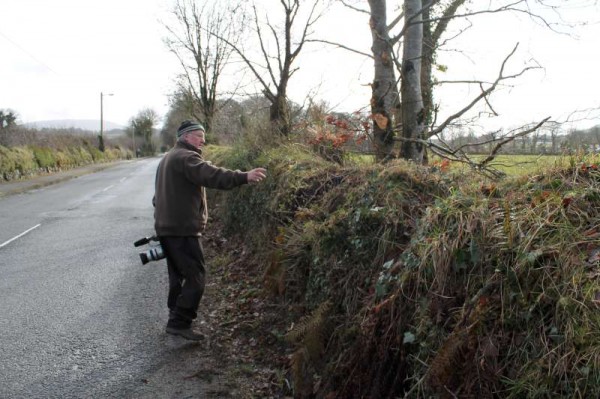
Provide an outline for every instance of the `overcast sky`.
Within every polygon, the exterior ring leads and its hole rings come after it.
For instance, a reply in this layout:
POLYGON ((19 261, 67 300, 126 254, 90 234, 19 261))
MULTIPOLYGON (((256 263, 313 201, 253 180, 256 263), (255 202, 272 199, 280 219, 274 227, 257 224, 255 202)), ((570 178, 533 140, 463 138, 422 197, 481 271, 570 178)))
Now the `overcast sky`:
MULTIPOLYGON (((150 107, 162 116, 168 111, 168 96, 173 90, 173 81, 179 70, 179 63, 166 49, 162 40, 166 32, 160 21, 167 21, 172 0, 3 0, 0 4, 0 107, 16 110, 22 122, 59 119, 100 119, 100 92, 115 94, 104 98, 104 120, 124 125, 141 109, 150 107)), ((600 107, 600 81, 598 77, 600 24, 600 8, 594 1, 570 0, 563 14, 567 21, 588 20, 591 24, 571 30, 571 36, 557 34, 533 23, 528 17, 491 15, 471 18, 473 27, 448 46, 448 51, 439 53, 439 62, 449 67, 448 73, 437 75, 441 79, 475 79, 489 81, 495 79, 500 63, 519 41, 519 50, 509 65, 508 72, 515 72, 536 60, 544 69, 531 72, 493 97, 492 104, 501 117, 486 124, 491 128, 508 127, 549 116, 560 120, 576 109, 600 107), (585 2, 591 7, 578 7, 585 2)), ((344 51, 314 44, 306 49, 298 60, 300 70, 291 82, 290 97, 301 104, 309 91, 341 110, 351 111, 367 106, 370 98, 369 84, 372 79, 372 61, 344 51)), ((336 9, 319 24, 318 36, 368 52, 371 40, 367 15, 336 9)), ((469 99, 478 94, 478 86, 467 88, 450 85, 436 95, 436 100, 443 100, 442 117, 456 111, 469 99)), ((599 124, 598 113, 591 113, 593 119, 571 125, 583 127, 599 124)), ((274 21, 279 0, 260 0, 272 4, 270 15, 274 21)), ((228 76, 226 84, 231 84, 236 77, 228 76)))

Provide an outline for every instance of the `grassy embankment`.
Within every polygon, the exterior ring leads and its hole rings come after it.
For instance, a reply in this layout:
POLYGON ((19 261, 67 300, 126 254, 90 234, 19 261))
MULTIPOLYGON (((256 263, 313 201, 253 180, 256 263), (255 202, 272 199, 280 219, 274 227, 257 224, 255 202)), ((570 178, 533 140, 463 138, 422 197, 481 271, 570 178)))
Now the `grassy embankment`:
POLYGON ((67 169, 94 163, 113 161, 119 159, 131 159, 133 155, 131 151, 118 147, 112 148, 108 148, 103 152, 99 151, 96 147, 90 145, 81 144, 72 146, 65 146, 61 148, 56 148, 27 145, 10 147, 0 146, 0 181, 7 181, 38 174, 67 169))
POLYGON ((363 163, 342 167, 325 161, 295 145, 270 150, 251 151, 210 147, 206 156, 218 164, 232 168, 268 167, 270 177, 261 185, 214 195, 213 201, 221 201, 220 216, 230 233, 240 235, 255 254, 257 264, 264 265, 265 291, 306 310, 286 337, 294 349, 289 370, 296 396, 338 398, 361 397, 600 397, 600 175, 597 158, 565 158, 527 174, 496 183, 470 173, 451 169, 447 172, 396 161, 384 166, 363 163))

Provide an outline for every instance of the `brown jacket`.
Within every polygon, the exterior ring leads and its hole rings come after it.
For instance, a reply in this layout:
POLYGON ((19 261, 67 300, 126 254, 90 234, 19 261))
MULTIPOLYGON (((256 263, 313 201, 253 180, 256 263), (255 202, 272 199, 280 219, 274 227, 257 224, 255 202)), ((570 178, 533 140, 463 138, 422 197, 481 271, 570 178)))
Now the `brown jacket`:
POLYGON ((172 150, 165 155, 159 164, 156 176, 154 204, 155 208, 155 228, 157 236, 198 236, 204 230, 207 220, 207 206, 205 188, 230 189, 247 183, 247 173, 216 167, 203 160, 201 156, 201 151, 184 142, 178 141, 172 150))

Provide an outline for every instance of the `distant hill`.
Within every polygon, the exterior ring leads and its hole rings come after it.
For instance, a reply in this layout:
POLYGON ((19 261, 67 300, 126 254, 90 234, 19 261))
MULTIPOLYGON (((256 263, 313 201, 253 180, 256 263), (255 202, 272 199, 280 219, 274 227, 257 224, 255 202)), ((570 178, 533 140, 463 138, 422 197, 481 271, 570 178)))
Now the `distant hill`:
MULTIPOLYGON (((86 120, 66 119, 64 120, 53 120, 30 122, 22 125, 26 127, 42 129, 45 128, 62 129, 60 128, 70 129, 68 128, 78 129, 95 132, 99 132, 100 128, 100 120, 86 120)), ((127 127, 108 121, 104 121, 104 132, 115 130, 124 131, 127 127)))

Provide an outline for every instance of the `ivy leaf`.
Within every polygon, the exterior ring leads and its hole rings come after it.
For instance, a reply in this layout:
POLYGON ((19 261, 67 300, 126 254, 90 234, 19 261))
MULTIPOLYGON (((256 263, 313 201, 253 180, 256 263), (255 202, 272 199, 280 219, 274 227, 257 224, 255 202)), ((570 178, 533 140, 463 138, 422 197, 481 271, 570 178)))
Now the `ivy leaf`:
POLYGON ((481 260, 482 256, 481 251, 475 240, 471 240, 469 251, 470 249, 470 254, 471 262, 475 265, 479 264, 481 260))
POLYGON ((376 298, 380 298, 386 295, 387 291, 387 287, 386 286, 382 281, 378 281, 376 284, 375 288, 375 292, 376 298))
POLYGON ((404 333, 403 340, 403 344, 410 344, 415 342, 416 338, 414 334, 412 332, 408 331, 404 333))
POLYGON ((535 250, 526 254, 525 257, 528 264, 532 265, 543 255, 543 251, 539 249, 538 249, 536 250, 535 250))

